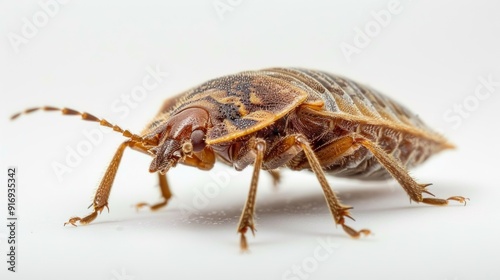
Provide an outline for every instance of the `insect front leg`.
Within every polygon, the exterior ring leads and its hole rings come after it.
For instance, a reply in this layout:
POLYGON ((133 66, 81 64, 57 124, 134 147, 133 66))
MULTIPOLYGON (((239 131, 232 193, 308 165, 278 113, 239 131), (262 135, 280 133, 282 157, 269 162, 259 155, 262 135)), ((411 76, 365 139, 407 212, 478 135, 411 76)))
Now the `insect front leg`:
MULTIPOLYGON (((213 166, 215 162, 215 156, 212 150, 208 150, 204 149, 203 151, 194 153, 191 155, 184 158, 181 163, 185 165, 196 167, 202 170, 210 170, 213 166)), ((162 174, 158 171, 160 189, 163 201, 152 205, 148 203, 143 202, 136 204, 136 209, 139 209, 143 207, 148 207, 152 210, 157 210, 167 205, 169 200, 172 196, 168 183, 166 176, 166 174, 162 174)), ((132 146, 132 148, 147 154, 147 149, 141 146, 132 146)))
POLYGON ((149 207, 151 211, 152 210, 154 211, 166 206, 167 205, 169 200, 172 196, 172 194, 170 190, 166 176, 166 174, 162 175, 159 171, 158 173, 159 181, 159 185, 161 193, 161 195, 163 199, 162 201, 155 204, 150 204, 145 202, 137 203, 135 206, 137 210, 144 207, 149 207))
MULTIPOLYGON (((172 196, 168 183, 166 176, 166 174, 162 174, 158 172, 159 184, 160 189, 163 200, 155 204, 150 204, 145 202, 137 203, 135 206, 136 210, 139 210, 140 208, 147 207, 154 211, 159 209, 167 205, 169 200, 172 196)), ((144 154, 149 155, 148 148, 141 143, 136 142, 129 145, 133 150, 138 151, 144 154)))
POLYGON ((262 165, 264 154, 266 147, 266 142, 261 139, 256 139, 254 144, 255 148, 256 155, 254 163, 254 168, 251 181, 250 188, 246 202, 239 221, 237 232, 240 233, 240 247, 242 251, 246 251, 248 249, 248 245, 245 234, 249 228, 254 236, 255 232, 254 212, 257 187, 259 176, 260 170, 262 165))
MULTIPOLYGON (((215 158, 213 152, 205 152, 204 151, 193 155, 183 160, 182 164, 190 166, 196 167, 202 170, 210 170, 213 166, 215 162, 215 158)), ((152 211, 157 210, 167 205, 169 200, 173 196, 169 188, 168 182, 165 174, 162 175, 160 172, 158 172, 160 189, 163 201, 155 204, 150 204, 145 202, 137 203, 135 207, 138 210, 144 207, 149 207, 152 211)), ((132 148, 136 149, 135 147, 132 148)))
POLYGON ((360 136, 355 139, 355 141, 369 150, 379 162, 401 185, 413 201, 418 203, 420 202, 428 204, 442 206, 447 205, 449 200, 454 200, 465 204, 468 198, 460 196, 453 196, 445 199, 430 197, 432 198, 425 198, 421 195, 424 193, 435 196, 425 188, 431 184, 419 184, 409 175, 407 170, 391 155, 387 153, 375 143, 361 136, 360 136))
POLYGON ((135 143, 130 140, 122 143, 117 150, 110 163, 94 196, 93 205, 94 211, 90 214, 82 218, 78 217, 73 217, 68 220, 64 225, 70 224, 76 226, 75 222, 79 222, 81 224, 87 224, 93 221, 97 216, 105 208, 107 208, 109 212, 108 204, 108 200, 113 182, 115 178, 119 165, 123 155, 124 150, 128 147, 133 145, 135 143))

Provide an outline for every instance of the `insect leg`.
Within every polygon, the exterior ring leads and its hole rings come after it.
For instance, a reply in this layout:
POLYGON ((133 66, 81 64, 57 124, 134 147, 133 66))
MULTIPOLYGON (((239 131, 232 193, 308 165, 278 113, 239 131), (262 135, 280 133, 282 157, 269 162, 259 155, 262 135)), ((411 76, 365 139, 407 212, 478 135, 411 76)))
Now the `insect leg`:
POLYGON ((143 207, 149 207, 151 211, 152 210, 157 210, 167 205, 167 204, 169 200, 172 196, 172 194, 170 190, 166 176, 166 174, 163 174, 163 176, 160 172, 156 172, 158 173, 160 190, 162 195, 163 201, 160 202, 152 205, 148 203, 143 202, 139 203, 137 203, 135 207, 138 210, 143 207))
POLYGON ((109 212, 108 204, 108 200, 112 185, 125 149, 126 147, 134 145, 133 141, 129 140, 124 142, 120 145, 112 159, 94 196, 93 205, 94 211, 90 214, 82 218, 78 217, 73 217, 68 220, 64 225, 69 224, 76 226, 75 222, 79 222, 81 224, 87 224, 93 221, 97 216, 106 207, 109 212))
POLYGON ((345 217, 353 219, 350 215, 349 210, 353 208, 342 205, 340 201, 335 194, 329 185, 317 157, 314 152, 306 138, 300 135, 296 137, 296 141, 300 146, 303 150, 309 162, 309 164, 312 170, 316 175, 319 182, 322 188, 328 205, 331 213, 332 214, 336 224, 338 224, 342 226, 345 232, 354 238, 358 238, 361 234, 368 235, 370 234, 370 230, 366 229, 362 229, 358 231, 346 225, 345 224, 345 217))
POLYGON ((449 200, 454 200, 465 204, 468 198, 460 196, 453 196, 446 199, 436 198, 424 198, 421 193, 426 193, 433 196, 434 195, 425 188, 431 184, 419 184, 409 175, 407 170, 391 155, 385 152, 381 147, 365 138, 361 137, 355 139, 355 141, 369 150, 379 162, 400 184, 408 194, 413 201, 434 205, 447 205, 449 200))
POLYGON ((271 169, 273 170, 268 170, 268 172, 272 178, 273 184, 274 187, 277 188, 279 183, 280 183, 281 177, 278 169, 271 169))
POLYGON ((249 227, 253 234, 255 234, 254 211, 256 194, 257 190, 257 184, 266 146, 266 142, 261 139, 256 139, 255 143, 256 157, 254 163, 254 168, 248 196, 243 210, 240 219, 238 226, 237 232, 240 233, 240 247, 242 251, 246 251, 248 248, 248 244, 245 235, 249 227))
MULTIPOLYGON (((143 207, 149 207, 152 211, 157 210, 167 205, 168 201, 172 196, 168 183, 166 176, 166 174, 162 175, 158 172, 159 183, 161 194, 163 199, 164 200, 160 202, 152 205, 148 203, 143 202, 135 204, 136 210, 138 210, 143 207)), ((130 145, 130 148, 137 151, 141 152, 147 155, 150 155, 147 148, 141 143, 137 142, 130 145)))
MULTIPOLYGON (((202 170, 210 170, 213 166, 215 162, 215 157, 213 153, 209 152, 202 151, 194 154, 190 157, 186 157, 181 163, 190 166, 196 167, 202 170)), ((153 205, 143 202, 136 204, 136 208, 137 210, 143 207, 148 207, 152 210, 157 210, 167 205, 168 201, 172 195, 167 181, 166 174, 162 175, 158 172, 160 188, 163 199, 163 201, 153 205)), ((135 146, 131 148, 147 153, 147 149, 140 146, 135 148, 135 146)))

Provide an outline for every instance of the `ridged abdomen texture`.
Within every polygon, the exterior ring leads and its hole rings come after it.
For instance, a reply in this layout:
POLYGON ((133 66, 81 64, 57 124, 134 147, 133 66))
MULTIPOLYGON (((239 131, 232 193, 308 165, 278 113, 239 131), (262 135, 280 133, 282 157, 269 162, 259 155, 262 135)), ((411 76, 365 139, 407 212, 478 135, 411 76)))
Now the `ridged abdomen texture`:
MULTIPOLYGON (((443 149, 453 147, 442 136, 436 133, 425 124, 420 118, 405 107, 388 97, 368 87, 345 78, 324 72, 306 69, 280 68, 262 70, 268 75, 282 78, 294 83, 298 83, 309 89, 312 102, 319 97, 324 103, 322 110, 323 118, 315 118, 316 121, 329 121, 323 116, 329 116, 335 119, 336 126, 333 132, 321 134, 322 139, 310 139, 315 151, 339 137, 354 133, 361 135, 376 143, 388 153, 392 155, 408 168, 424 161, 431 155, 443 149)), ((361 147, 353 153, 340 159, 336 162, 327 166, 323 166, 326 171, 338 176, 353 177, 364 179, 380 179, 388 177, 388 173, 381 167, 373 156, 365 148, 361 147)), ((290 167, 296 169, 308 168, 307 160, 302 155, 292 161, 290 167)))

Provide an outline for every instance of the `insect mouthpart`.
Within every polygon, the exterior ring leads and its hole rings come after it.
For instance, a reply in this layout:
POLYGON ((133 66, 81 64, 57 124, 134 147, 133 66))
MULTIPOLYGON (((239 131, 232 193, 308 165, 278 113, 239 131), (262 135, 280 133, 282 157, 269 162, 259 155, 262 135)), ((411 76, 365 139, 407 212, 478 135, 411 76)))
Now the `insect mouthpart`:
POLYGON ((167 166, 159 171, 161 175, 165 175, 168 171, 170 168, 171 167, 175 166, 175 162, 172 161, 168 163, 167 166))
POLYGON ((181 151, 182 147, 178 141, 174 139, 168 139, 159 146, 152 149, 152 152, 156 154, 150 165, 149 170, 151 172, 155 172, 159 171, 161 174, 165 174, 171 167, 175 167, 178 161, 182 158, 181 151))

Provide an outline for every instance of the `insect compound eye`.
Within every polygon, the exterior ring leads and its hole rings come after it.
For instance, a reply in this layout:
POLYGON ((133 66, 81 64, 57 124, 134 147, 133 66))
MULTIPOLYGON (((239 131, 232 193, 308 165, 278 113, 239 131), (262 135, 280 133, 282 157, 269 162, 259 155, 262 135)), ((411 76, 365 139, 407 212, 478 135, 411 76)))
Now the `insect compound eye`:
POLYGON ((204 149, 206 145, 205 140, 205 132, 201 130, 197 129, 199 130, 194 130, 191 134, 191 142, 193 146, 193 150, 194 152, 198 152, 204 149))

